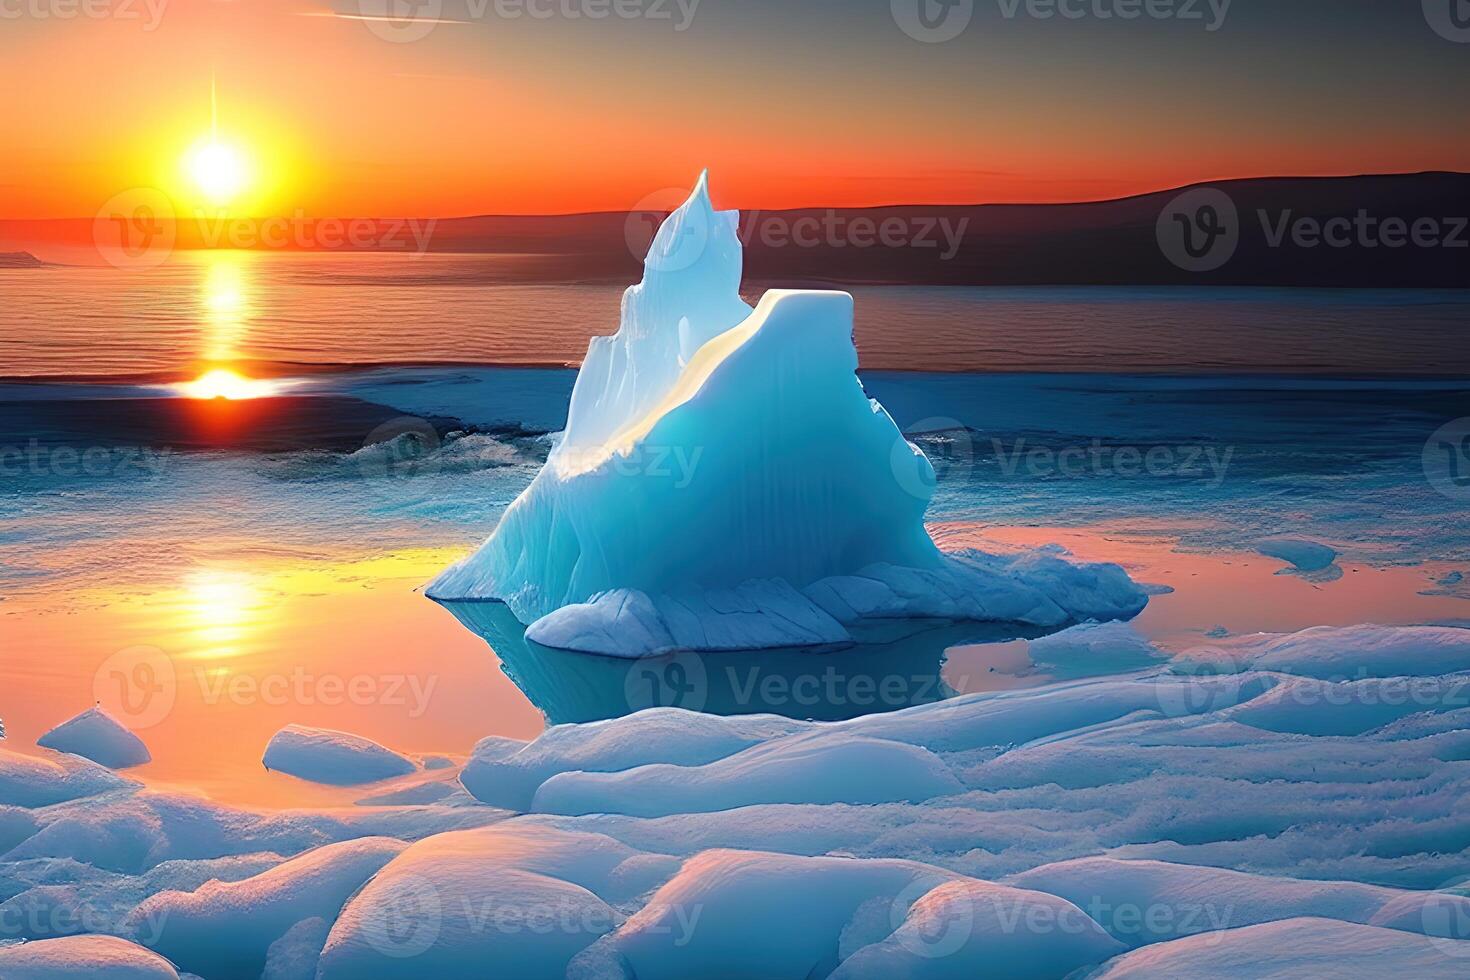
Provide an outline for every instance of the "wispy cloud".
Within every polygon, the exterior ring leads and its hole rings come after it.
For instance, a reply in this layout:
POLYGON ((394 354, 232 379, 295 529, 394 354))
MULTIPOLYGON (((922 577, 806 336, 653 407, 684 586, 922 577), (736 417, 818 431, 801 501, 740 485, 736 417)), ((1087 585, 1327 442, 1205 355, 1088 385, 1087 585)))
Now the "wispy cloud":
POLYGON ((295 11, 297 16, 317 18, 340 19, 363 22, 380 22, 398 24, 408 23, 441 25, 439 24, 468 25, 470 21, 442 18, 431 18, 414 15, 403 17, 342 12, 330 10, 295 11))

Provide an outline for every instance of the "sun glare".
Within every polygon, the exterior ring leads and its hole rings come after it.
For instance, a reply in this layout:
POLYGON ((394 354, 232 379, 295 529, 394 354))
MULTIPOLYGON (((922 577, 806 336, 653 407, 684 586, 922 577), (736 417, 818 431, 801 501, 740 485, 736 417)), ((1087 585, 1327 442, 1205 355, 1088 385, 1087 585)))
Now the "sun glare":
POLYGON ((244 156, 233 146, 212 139, 201 144, 192 151, 188 160, 188 171, 199 190, 213 203, 222 205, 230 202, 247 188, 249 180, 249 171, 244 156))
POLYGON ((215 369, 207 372, 194 381, 177 386, 186 397, 200 399, 240 400, 267 397, 276 393, 279 387, 272 382, 248 378, 228 369, 215 369))

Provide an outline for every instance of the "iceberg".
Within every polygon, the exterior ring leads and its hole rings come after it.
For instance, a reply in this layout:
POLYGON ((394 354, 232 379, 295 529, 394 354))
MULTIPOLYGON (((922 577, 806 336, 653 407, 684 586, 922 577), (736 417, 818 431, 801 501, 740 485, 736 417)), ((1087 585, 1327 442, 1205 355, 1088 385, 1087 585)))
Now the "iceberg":
POLYGON ((37 741, 38 746, 83 757, 112 769, 123 769, 151 762, 151 755, 142 741, 133 733, 99 707, 93 707, 43 734, 37 741))
POLYGON ((332 785, 347 786, 375 782, 412 773, 417 768, 411 760, 364 737, 331 730, 289 725, 276 733, 268 743, 262 760, 267 769, 286 773, 308 781, 332 785))
POLYGON ((477 552, 443 572, 426 591, 439 602, 500 601, 527 627, 527 638, 546 647, 633 658, 672 651, 802 647, 852 643, 847 627, 862 619, 926 617, 1062 626, 1074 622, 1130 618, 1143 608, 1147 596, 1116 565, 1077 565, 1054 554, 998 556, 940 551, 923 524, 936 479, 931 463, 860 384, 853 336, 853 296, 841 291, 775 289, 752 310, 739 297, 743 258, 733 211, 714 211, 704 175, 688 200, 665 221, 651 246, 642 282, 626 292, 618 333, 593 340, 571 396, 567 425, 545 465, 477 552))

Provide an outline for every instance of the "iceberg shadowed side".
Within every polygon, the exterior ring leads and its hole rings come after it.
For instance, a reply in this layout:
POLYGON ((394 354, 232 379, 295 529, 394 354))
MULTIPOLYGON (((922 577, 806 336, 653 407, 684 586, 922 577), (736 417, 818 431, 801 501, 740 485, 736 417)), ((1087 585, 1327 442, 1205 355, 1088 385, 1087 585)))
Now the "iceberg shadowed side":
POLYGON ((567 430, 539 474, 476 554, 445 571, 427 591, 440 601, 499 600, 529 627, 526 637, 549 647, 634 657, 677 649, 713 650, 820 645, 850 641, 844 625, 862 618, 929 616, 1049 625, 1132 616, 1147 600, 1121 569, 1108 565, 1076 566, 1048 553, 1001 557, 972 552, 944 554, 935 546, 922 521, 936 480, 928 460, 861 386, 852 334, 853 299, 843 291, 771 290, 753 312, 738 297, 741 257, 734 212, 714 212, 703 177, 688 201, 665 221, 650 251, 644 281, 627 292, 618 334, 593 340, 573 392, 567 430))

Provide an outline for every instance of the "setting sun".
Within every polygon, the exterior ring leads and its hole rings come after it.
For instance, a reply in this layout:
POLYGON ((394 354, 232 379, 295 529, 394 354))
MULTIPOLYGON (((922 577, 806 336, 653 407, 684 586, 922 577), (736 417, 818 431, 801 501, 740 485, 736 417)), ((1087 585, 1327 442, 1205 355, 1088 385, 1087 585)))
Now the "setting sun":
POLYGON ((249 176, 247 164, 242 154, 234 146, 211 139, 191 151, 187 164, 188 172, 198 188, 214 204, 227 204, 247 188, 249 176))
POLYGON ((194 381, 176 386, 186 397, 201 399, 243 400, 270 396, 277 392, 279 386, 269 381, 248 378, 228 369, 215 369, 207 372, 194 381))

